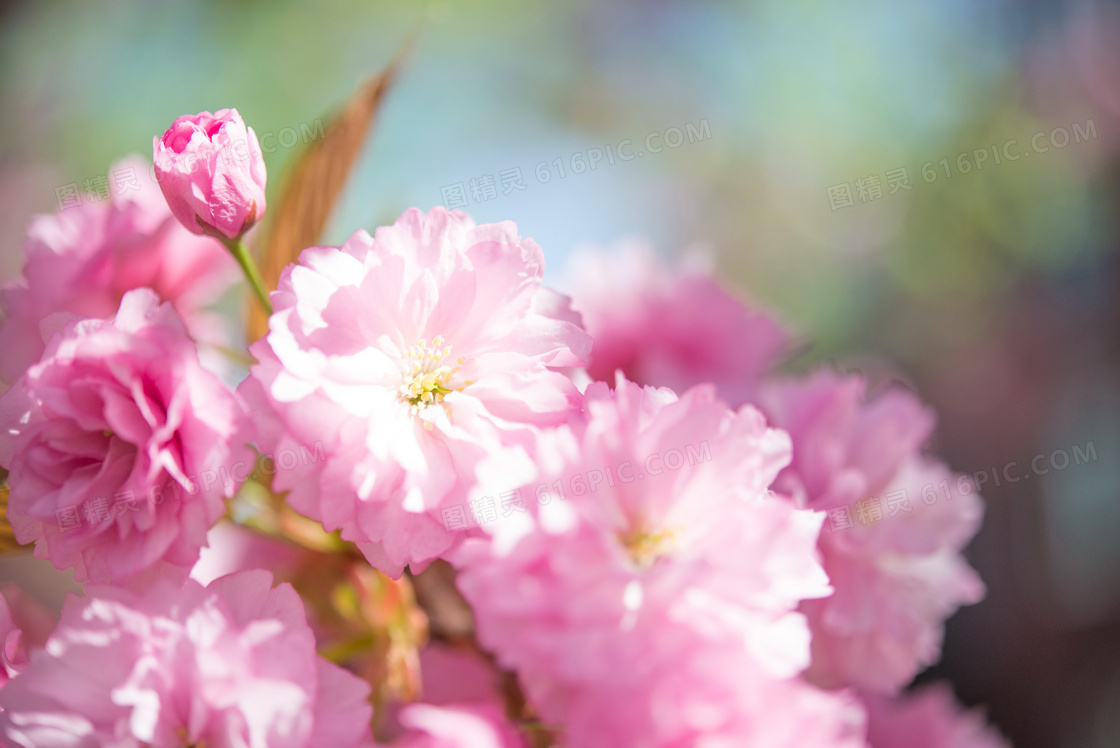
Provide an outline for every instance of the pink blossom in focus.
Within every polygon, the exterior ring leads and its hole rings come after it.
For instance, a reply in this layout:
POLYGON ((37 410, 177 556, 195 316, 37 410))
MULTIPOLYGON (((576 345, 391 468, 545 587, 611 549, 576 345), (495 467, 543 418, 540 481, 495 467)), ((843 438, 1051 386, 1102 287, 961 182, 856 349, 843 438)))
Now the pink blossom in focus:
POLYGON ((668 389, 643 388, 620 377, 613 393, 601 382, 587 389, 587 422, 541 434, 537 454, 543 470, 539 482, 520 489, 526 509, 494 523, 492 542, 468 539, 452 559, 461 566, 458 585, 473 609, 479 642, 515 673, 545 723, 564 726, 565 744, 576 746, 859 746, 860 711, 844 697, 820 692, 796 676, 809 663, 809 630, 796 608, 801 599, 826 596, 830 590, 814 550, 823 517, 769 496, 766 488, 789 459, 789 438, 767 426, 760 413, 749 406, 735 413, 717 400, 710 384, 689 390, 679 399, 668 389))
POLYGON ((763 407, 776 425, 787 430, 793 439, 793 460, 775 482, 774 489, 792 497, 797 505, 826 512, 829 518, 821 534, 819 548, 835 593, 826 599, 806 601, 802 607, 813 629, 813 663, 807 675, 816 684, 829 688, 853 685, 872 692, 895 692, 939 656, 944 622, 960 605, 978 602, 985 592, 981 580, 958 553, 980 527, 983 505, 970 480, 921 452, 934 427, 934 415, 905 390, 895 388, 866 403, 864 380, 822 371, 804 380, 769 384, 762 396, 763 407))
POLYGON ((374 237, 360 230, 341 247, 312 247, 285 271, 272 298, 275 308, 268 335, 250 349, 259 362, 241 388, 257 421, 260 449, 267 454, 307 455, 287 463, 278 459, 273 486, 294 508, 358 544, 373 566, 395 577, 410 563, 415 572, 453 546, 463 536, 441 510, 457 506, 460 518, 469 518, 468 502, 482 495, 485 485, 505 490, 532 478, 536 471, 525 449, 536 430, 563 424, 580 405, 580 395, 568 379, 550 367, 581 366, 591 343, 565 298, 541 286, 543 255, 533 240, 520 238, 512 222, 476 226, 465 214, 434 208, 428 215, 411 208, 392 226, 379 228, 374 237))
POLYGON ((19 543, 35 543, 35 557, 47 558, 59 569, 74 567, 76 579, 103 582, 139 581, 173 573, 184 577, 196 560, 208 530, 224 512, 225 503, 254 462, 246 444, 249 424, 237 395, 200 365, 194 345, 172 307, 146 288, 126 293, 114 320, 70 320, 53 339, 42 359, 0 398, 0 464, 10 470, 8 517, 19 543))
POLYGON ((10 384, 41 357, 46 345, 39 324, 55 311, 102 319, 114 314, 125 292, 142 286, 154 289, 163 300, 171 302, 183 317, 193 337, 202 341, 221 343, 226 339, 219 317, 203 309, 240 278, 240 270, 228 251, 216 242, 186 232, 172 216, 162 195, 148 174, 148 163, 134 156, 115 164, 109 172, 109 197, 31 219, 25 236, 23 278, 0 291, 5 320, 0 324, 0 378, 10 384))
POLYGON ((255 132, 245 124, 236 109, 222 109, 213 114, 206 112, 178 117, 161 138, 153 138, 153 157, 157 179, 171 211, 184 227, 196 234, 219 235, 228 239, 238 238, 264 215, 266 207, 265 194, 266 170, 255 132))
POLYGON ((29 748, 108 746, 120 748, 178 748, 185 746, 242 746, 254 748, 346 748, 371 744, 369 686, 352 674, 318 657, 300 598, 288 584, 273 588, 269 572, 253 571, 226 576, 204 587, 190 579, 182 589, 164 581, 142 596, 119 588, 89 588, 83 598, 68 597, 58 626, 42 650, 34 652, 25 671, 0 692, 0 731, 7 745, 29 748))
POLYGON ((870 748, 1010 748, 1010 744, 995 730, 987 725, 982 714, 975 710, 966 712, 958 705, 949 687, 943 683, 925 687, 911 695, 897 697, 867 696, 864 700, 868 715, 868 741, 870 748))
POLYGON ((760 380, 788 348, 789 336, 775 320, 749 305, 717 283, 706 269, 687 259, 669 266, 646 244, 629 241, 609 250, 580 249, 573 255, 566 270, 574 307, 581 315, 594 343, 588 372, 594 380, 613 382, 616 370, 621 369, 632 381, 682 391, 707 381, 716 384, 721 398, 737 406, 750 400, 760 380))

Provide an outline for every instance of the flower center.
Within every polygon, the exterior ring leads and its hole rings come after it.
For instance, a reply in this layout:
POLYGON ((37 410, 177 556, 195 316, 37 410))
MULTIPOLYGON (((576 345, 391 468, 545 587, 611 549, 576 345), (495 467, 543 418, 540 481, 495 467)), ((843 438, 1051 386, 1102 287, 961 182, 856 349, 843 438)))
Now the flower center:
POLYGON ((404 379, 399 389, 401 399, 410 405, 413 413, 417 413, 421 409, 441 402, 446 394, 460 388, 452 386, 451 381, 464 359, 459 358, 451 365, 444 362, 450 360, 451 346, 445 345, 442 336, 437 336, 429 343, 423 339, 408 349, 403 359, 404 379))
POLYGON ((627 532, 619 535, 619 539, 634 564, 641 569, 647 569, 651 567, 662 557, 668 554, 674 545, 675 535, 672 530, 652 531, 640 524, 627 532))
MULTIPOLYGON (((186 728, 180 727, 176 732, 178 737, 183 743, 183 748, 207 748, 208 744, 208 740, 204 739, 198 742, 190 742, 188 738, 188 732, 186 728)), ((145 743, 144 746, 149 745, 145 743)))

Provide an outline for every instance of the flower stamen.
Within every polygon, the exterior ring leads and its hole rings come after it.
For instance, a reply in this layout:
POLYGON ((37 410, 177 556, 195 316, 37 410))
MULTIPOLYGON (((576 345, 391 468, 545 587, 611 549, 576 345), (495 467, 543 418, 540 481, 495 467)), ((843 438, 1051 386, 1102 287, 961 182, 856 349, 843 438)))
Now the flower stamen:
POLYGON ((647 569, 654 565, 660 558, 668 554, 672 549, 676 535, 672 530, 654 531, 647 529, 640 524, 627 532, 619 534, 618 538, 632 561, 639 569, 647 569))
POLYGON ((452 366, 442 363, 443 359, 451 357, 451 345, 446 345, 442 337, 437 335, 430 343, 424 338, 407 350, 404 359, 404 380, 399 389, 400 398, 411 406, 412 413, 416 414, 423 408, 440 403, 447 394, 458 389, 451 384, 453 378, 463 361, 461 357, 457 359, 457 363, 452 366))

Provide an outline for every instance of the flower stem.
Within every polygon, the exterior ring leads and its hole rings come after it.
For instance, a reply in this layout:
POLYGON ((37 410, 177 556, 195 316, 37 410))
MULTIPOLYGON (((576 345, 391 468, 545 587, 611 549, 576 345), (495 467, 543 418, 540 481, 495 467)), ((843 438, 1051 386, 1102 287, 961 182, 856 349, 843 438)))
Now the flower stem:
POLYGON ((248 250, 243 237, 223 241, 239 264, 267 314, 272 315, 273 309, 258 269, 248 250))

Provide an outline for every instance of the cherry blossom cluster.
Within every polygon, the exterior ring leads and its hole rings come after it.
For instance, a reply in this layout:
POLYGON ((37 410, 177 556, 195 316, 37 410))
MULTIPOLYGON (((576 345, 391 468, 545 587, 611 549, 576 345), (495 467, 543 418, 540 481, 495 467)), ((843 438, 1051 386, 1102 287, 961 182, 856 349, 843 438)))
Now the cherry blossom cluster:
POLYGON ((940 656, 944 622, 959 606, 980 601, 985 587, 960 553, 979 527, 984 506, 974 485, 926 452, 935 418, 911 391, 828 369, 793 377, 776 373, 791 337, 772 316, 726 289, 701 262, 668 263, 641 243, 578 253, 568 272, 569 297, 544 286, 544 252, 511 222, 479 225, 460 211, 409 209, 390 226, 357 231, 340 246, 306 247, 268 292, 268 333, 251 344, 248 372, 219 359, 232 337, 210 305, 244 272, 261 291, 244 239, 265 212, 265 169, 253 131, 233 109, 181 117, 153 144, 157 182, 129 197, 33 219, 27 232, 23 277, 3 291, 0 464, 7 472, 9 522, 17 541, 83 585, 55 619, 15 587, 0 590, 0 745, 31 747, 458 748, 736 747, 996 748, 1007 744, 976 712, 962 712, 945 685, 903 694, 917 673, 940 656), (454 570, 455 593, 470 608, 471 636, 430 641, 413 662, 420 682, 383 697, 389 660, 368 662, 376 636, 328 647, 331 612, 376 619, 376 589, 400 591, 437 560, 454 570), (270 525, 246 523, 246 510, 265 495, 280 519, 270 525), (315 586, 281 581, 317 573, 315 586), (932 502, 923 499, 928 486, 945 486, 932 502))

